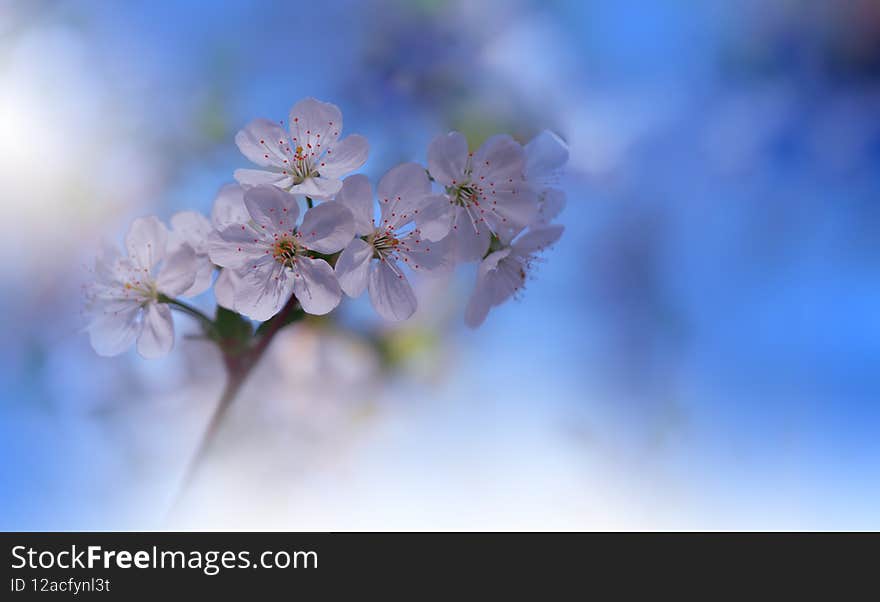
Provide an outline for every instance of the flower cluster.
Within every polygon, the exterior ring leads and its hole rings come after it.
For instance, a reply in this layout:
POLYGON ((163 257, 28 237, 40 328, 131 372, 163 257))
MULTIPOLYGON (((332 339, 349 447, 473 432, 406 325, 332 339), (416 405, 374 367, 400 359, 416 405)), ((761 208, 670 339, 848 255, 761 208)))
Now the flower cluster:
POLYGON ((507 135, 494 136, 472 153, 463 134, 453 132, 433 139, 427 153, 427 166, 408 162, 388 170, 374 188, 366 176, 355 173, 367 160, 368 142, 360 135, 341 137, 343 117, 337 106, 307 98, 292 107, 287 127, 261 118, 250 123, 234 137, 239 150, 258 168, 236 170, 236 183, 222 187, 209 218, 193 211, 173 215, 170 229, 154 216, 135 220, 125 240, 125 254, 108 247, 96 261, 95 280, 86 291, 91 320, 88 329, 93 347, 101 355, 118 355, 134 343, 145 358, 167 354, 175 340, 170 308, 190 313, 202 321, 207 334, 215 335, 220 325, 178 298, 200 295, 212 286, 220 308, 264 323, 294 304, 306 314, 323 315, 337 308, 343 296, 358 297, 366 292, 378 315, 395 322, 411 317, 418 306, 408 272, 443 273, 462 263, 479 262, 476 285, 466 311, 465 321, 474 328, 483 322, 491 308, 504 302, 522 289, 538 254, 558 240, 564 228, 553 223, 566 199, 555 183, 569 155, 564 141, 546 130, 524 146, 507 135))

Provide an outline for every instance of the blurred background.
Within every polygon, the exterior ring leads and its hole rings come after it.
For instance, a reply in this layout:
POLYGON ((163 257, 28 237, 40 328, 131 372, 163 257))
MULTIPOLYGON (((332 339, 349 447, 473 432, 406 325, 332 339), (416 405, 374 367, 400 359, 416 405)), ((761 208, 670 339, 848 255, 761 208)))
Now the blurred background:
MULTIPOLYGON (((537 1, 109 2, 0 0, 0 287, 0 528, 5 530, 207 528, 332 530, 371 529, 879 529, 880 515, 880 6, 876 1, 537 1), (345 114, 344 132, 367 135, 372 150, 364 171, 374 178, 401 161, 425 161, 428 142, 437 134, 459 128, 475 146, 493 133, 510 132, 522 142, 547 127, 570 142, 564 237, 540 265, 521 298, 493 311, 480 331, 464 328, 462 315, 475 273, 464 268, 450 282, 421 281, 419 314, 395 329, 377 322, 366 299, 345 303, 336 322, 304 322, 285 330, 230 414, 210 462, 178 508, 170 511, 182 474, 222 387, 221 359, 207 343, 183 338, 196 326, 178 314, 176 350, 161 361, 96 357, 83 331, 82 288, 102 237, 120 242, 132 217, 194 208, 208 213, 217 189, 247 163, 233 143, 234 133, 252 118, 285 119, 292 103, 308 95, 336 103, 345 114)), ((212 309, 210 292, 195 303, 212 309)))

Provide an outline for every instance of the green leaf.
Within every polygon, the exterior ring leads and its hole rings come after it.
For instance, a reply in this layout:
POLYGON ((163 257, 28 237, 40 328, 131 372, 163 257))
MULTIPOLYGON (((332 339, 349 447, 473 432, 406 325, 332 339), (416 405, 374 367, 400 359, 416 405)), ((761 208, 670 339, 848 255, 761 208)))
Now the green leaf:
POLYGON ((249 342, 253 335, 253 328, 250 320, 235 312, 218 306, 215 321, 215 335, 219 343, 225 348, 229 348, 235 350, 245 347, 249 342))

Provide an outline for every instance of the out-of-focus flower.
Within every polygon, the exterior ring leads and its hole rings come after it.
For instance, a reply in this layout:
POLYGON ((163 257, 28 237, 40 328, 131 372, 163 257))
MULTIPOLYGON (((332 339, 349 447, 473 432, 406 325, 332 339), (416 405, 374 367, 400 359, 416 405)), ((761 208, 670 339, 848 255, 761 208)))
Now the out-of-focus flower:
POLYGON ((458 261, 473 261, 481 259, 488 249, 492 233, 517 232, 534 220, 537 213, 536 196, 524 180, 525 156, 522 146, 506 134, 490 137, 475 153, 469 153, 466 139, 461 133, 453 132, 435 138, 429 147, 428 160, 430 174, 446 191, 441 197, 447 202, 433 204, 415 219, 427 239, 438 239, 449 234, 458 261))
POLYGON ((99 355, 110 356, 117 355, 128 349, 136 340, 138 352, 145 358, 154 358, 168 353, 174 345, 174 331, 170 308, 160 300, 163 295, 171 297, 183 294, 193 286, 199 265, 195 251, 186 242, 179 245, 169 253, 169 235, 166 226, 154 216, 136 219, 132 224, 125 241, 128 257, 122 256, 115 246, 106 246, 95 265, 96 281, 86 290, 88 307, 92 317, 88 329, 92 346, 99 355))
POLYGON ((523 287, 538 253, 556 242, 561 236, 564 228, 559 224, 533 226, 520 235, 512 242, 501 242, 498 249, 491 252, 481 263, 478 269, 477 284, 467 307, 465 317, 466 322, 472 329, 482 324, 491 308, 503 303, 523 287))
POLYGON ((335 269, 342 290, 351 297, 358 297, 368 288, 372 305, 380 316, 388 320, 397 321, 409 318, 416 311, 417 301, 411 285, 401 269, 404 264, 412 269, 430 271, 452 267, 452 254, 447 238, 437 241, 427 241, 413 224, 418 215, 431 204, 439 202, 445 204, 445 200, 430 196, 431 186, 424 167, 414 163, 406 163, 392 169, 382 177, 377 188, 380 211, 380 225, 375 224, 373 196, 370 184, 366 177, 358 175, 348 177, 335 201, 350 209, 355 218, 356 233, 359 237, 352 240, 339 257, 335 269))
POLYGON ((265 184, 269 184, 293 193, 317 199, 329 199, 339 192, 342 186, 341 177, 360 168, 366 161, 369 149, 367 140, 357 134, 339 140, 343 122, 341 112, 337 106, 307 97, 295 104, 290 112, 289 133, 278 124, 265 119, 254 120, 235 136, 236 144, 245 156, 263 169, 237 169, 234 177, 245 187, 265 184))
POLYGON ((248 223, 239 223, 223 227, 209 245, 210 257, 215 264, 238 271, 240 280, 234 291, 234 309, 262 322, 277 314, 294 293, 305 312, 318 315, 326 314, 337 306, 341 298, 341 292, 332 268, 324 259, 309 257, 309 251, 324 254, 334 253, 345 247, 355 235, 351 212, 343 204, 325 203, 306 211, 301 225, 297 227, 299 211, 296 197, 272 186, 263 185, 245 190, 244 201, 250 219, 248 223))

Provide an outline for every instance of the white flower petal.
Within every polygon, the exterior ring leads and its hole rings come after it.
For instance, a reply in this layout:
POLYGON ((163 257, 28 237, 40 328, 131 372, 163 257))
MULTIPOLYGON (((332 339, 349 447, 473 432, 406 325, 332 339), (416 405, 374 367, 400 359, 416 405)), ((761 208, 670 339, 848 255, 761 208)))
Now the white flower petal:
POLYGON ((193 286, 199 266, 199 262, 196 253, 189 244, 185 243, 166 257, 155 283, 159 291, 171 297, 177 296, 193 286))
POLYGON ((442 185, 447 186, 453 185, 453 181, 461 183, 468 160, 468 145, 465 136, 458 132, 451 132, 447 134, 439 136, 433 139, 428 150, 428 166, 431 176, 442 185))
POLYGON ((449 234, 450 242, 454 249, 456 263, 476 261, 482 259, 489 247, 491 236, 490 229, 484 224, 480 224, 475 228, 463 207, 456 207, 453 227, 449 234))
POLYGON ((235 270, 229 269, 222 269, 219 274, 217 279, 214 284, 214 290, 215 298, 218 304, 226 309, 235 310, 235 299, 236 289, 241 282, 241 278, 235 270))
POLYGON ((369 144, 365 137, 355 134, 347 137, 334 144, 320 160, 318 166, 318 171, 323 177, 334 178, 340 178, 344 175, 355 171, 364 165, 368 157, 369 151, 369 144))
POLYGON ((206 246, 208 236, 214 231, 210 220, 200 213, 193 211, 183 211, 173 215, 170 220, 172 228, 171 236, 169 240, 171 246, 176 247, 183 243, 187 243, 198 253, 202 253, 206 246))
POLYGON ((287 132, 276 122, 261 118, 254 120, 237 133, 235 137, 236 144, 242 153, 252 162, 260 166, 267 167, 271 166, 280 168, 284 165, 283 161, 290 155, 290 144, 287 132))
POLYGON ((338 194, 342 187, 342 182, 338 179, 332 179, 320 177, 308 177, 301 183, 290 188, 290 193, 305 196, 318 200, 326 200, 330 199, 338 194))
POLYGON ((248 267, 255 261, 261 260, 266 255, 265 251, 270 243, 263 240, 263 234, 255 231, 252 227, 243 225, 231 225, 221 229, 213 236, 209 237, 207 248, 210 259, 216 265, 226 268, 238 269, 248 267))
POLYGON ((302 147, 305 154, 314 154, 319 157, 322 151, 332 147, 338 138, 343 125, 342 114, 338 107, 332 104, 319 101, 313 98, 306 98, 296 103, 291 109, 289 117, 289 123, 291 138, 295 147, 302 147))
POLYGON ((211 221, 216 228, 233 224, 246 224, 251 219, 244 203, 244 189, 238 184, 231 183, 223 186, 218 193, 213 206, 211 216, 211 221))
POLYGON ((499 182, 510 178, 522 179, 525 168, 525 160, 524 151, 521 145, 508 135, 497 135, 489 138, 474 155, 472 163, 472 179, 478 182, 482 176, 488 180, 499 182))
POLYGON ((417 301, 410 284, 400 269, 399 265, 392 260, 373 262, 368 281, 368 286, 371 302, 374 308, 380 316, 389 321, 399 321, 407 319, 416 311, 417 301))
POLYGON ((249 214, 255 223, 258 229, 268 233, 285 232, 292 232, 298 219, 299 209, 295 196, 271 186, 258 186, 246 190, 244 194, 244 202, 249 214))
POLYGON ((472 328, 476 328, 484 322, 492 305, 489 291, 483 279, 478 278, 477 283, 466 308, 465 313, 465 321, 468 326, 472 328))
POLYGON ((103 307, 97 311, 88 328, 91 345, 97 354, 106 357, 118 355, 126 351, 135 341, 141 330, 140 313, 140 306, 135 303, 126 303, 111 311, 103 307))
POLYGON ((174 332, 173 321, 170 308, 166 304, 148 303, 144 309, 143 322, 143 328, 137 340, 137 349, 139 354, 146 359, 152 359, 165 355, 172 349, 174 342, 174 332))
POLYGON ((211 288, 215 267, 207 255, 197 255, 196 260, 196 268, 195 277, 192 285, 180 295, 187 297, 193 297, 201 294, 211 288))
POLYGON ((559 240, 564 230, 564 226, 557 224, 542 226, 536 226, 531 228, 523 234, 513 243, 512 248, 516 253, 525 256, 545 249, 559 240))
POLYGON ((264 321, 269 319, 279 312, 289 299, 294 285, 294 276, 279 263, 272 261, 257 266, 241 273, 240 283, 236 286, 234 302, 235 310, 257 321, 264 321))
POLYGON ((489 296, 493 305, 499 305, 507 300, 518 290, 522 287, 525 281, 525 275, 522 264, 511 255, 507 253, 508 248, 489 255, 478 270, 478 277, 484 278, 489 296))
POLYGON ((451 241, 448 237, 439 241, 429 241, 422 238, 415 230, 402 238, 398 253, 404 261, 407 266, 415 270, 426 271, 445 271, 454 268, 454 250, 451 241))
POLYGON ((155 216, 136 218, 131 225, 125 241, 129 256, 137 266, 148 271, 155 267, 164 257, 168 238, 168 232, 166 226, 155 216))
POLYGON ((547 189, 543 191, 539 205, 538 222, 547 223, 559 216, 566 204, 566 196, 563 191, 556 189, 547 189))
POLYGON ((404 163, 389 170, 380 180, 377 187, 377 195, 381 212, 381 226, 396 228, 414 219, 417 211, 423 206, 425 199, 431 192, 430 182, 423 166, 415 163, 404 163))
POLYGON ((344 248, 354 238, 354 224, 351 212, 346 206, 336 203, 323 203, 306 211, 299 232, 300 241, 306 248, 325 254, 334 253, 344 248))
POLYGON ((538 206, 535 194, 525 186, 513 191, 500 191, 492 197, 492 202, 480 208, 486 211, 480 213, 493 230, 504 229, 511 229, 518 230, 534 222, 538 215, 538 206))
POLYGON ((293 290, 300 304, 305 312, 314 315, 323 315, 333 310, 340 302, 342 293, 333 271, 329 264, 322 259, 314 259, 306 257, 298 257, 296 271, 293 280, 293 290))
POLYGON ((237 169, 234 173, 234 178, 245 188, 254 186, 265 185, 270 185, 285 190, 290 188, 293 183, 291 176, 280 171, 274 171, 247 169, 237 169))
POLYGON ((424 198, 421 206, 415 216, 415 222, 422 235, 425 239, 435 241, 440 240, 447 236, 451 230, 455 213, 455 206, 451 203, 446 195, 431 195, 424 198))
POLYGON ((569 156, 568 144, 552 131, 544 130, 532 139, 525 147, 526 162, 525 167, 525 174, 529 180, 548 177, 567 163, 569 156))
POLYGON ((362 236, 370 234, 374 231, 374 216, 372 188, 366 175, 358 174, 346 178, 339 193, 334 200, 344 205, 351 211, 354 221, 355 233, 362 236))
POLYGON ((338 257, 335 267, 335 271, 339 285, 344 292, 351 297, 358 297, 363 293, 367 286, 370 264, 373 254, 373 247, 359 238, 354 238, 338 257))

